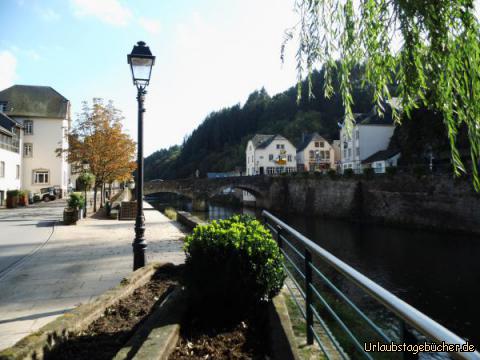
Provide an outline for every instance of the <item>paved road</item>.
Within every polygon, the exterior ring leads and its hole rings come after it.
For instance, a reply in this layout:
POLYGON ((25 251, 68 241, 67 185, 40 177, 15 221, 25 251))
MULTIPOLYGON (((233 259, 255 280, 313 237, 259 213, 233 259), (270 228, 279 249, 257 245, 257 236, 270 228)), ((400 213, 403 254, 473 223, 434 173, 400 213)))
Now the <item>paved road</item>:
POLYGON ((62 215, 65 204, 65 200, 58 200, 46 203, 39 203, 29 207, 12 209, 0 209, 0 279, 16 268, 30 256, 31 256, 45 245, 52 236, 55 223, 62 219, 62 215))
MULTIPOLYGON (((53 202, 43 206, 20 210, 0 210, 0 246, 4 246, 10 255, 6 256, 0 247, 1 266, 4 270, 0 280, 0 350, 12 345, 23 337, 36 330, 60 315, 69 311, 80 304, 89 302, 107 290, 115 286, 132 271, 132 259, 133 221, 121 221, 89 218, 82 220, 75 226, 66 226, 56 222, 52 235, 52 221, 60 219, 64 204, 53 202), (12 267, 12 263, 21 258, 25 259, 12 267), (34 254, 24 257, 37 249, 34 254), (50 235, 48 242, 43 245, 50 235)), ((145 211, 148 261, 164 261, 178 263, 184 262, 184 254, 182 250, 184 234, 174 223, 155 210, 145 211)))

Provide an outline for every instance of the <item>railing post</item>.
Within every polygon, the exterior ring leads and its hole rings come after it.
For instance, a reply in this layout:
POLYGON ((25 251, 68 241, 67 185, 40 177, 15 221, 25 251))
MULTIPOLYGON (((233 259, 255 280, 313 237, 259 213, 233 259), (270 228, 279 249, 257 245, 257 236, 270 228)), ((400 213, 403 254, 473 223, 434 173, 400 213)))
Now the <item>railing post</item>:
MULTIPOLYGON (((406 344, 409 345, 416 344, 417 340, 413 335, 408 329, 406 324, 404 320, 400 319, 400 334, 401 342, 406 344)), ((411 352, 404 351, 402 354, 402 359, 405 360, 417 360, 419 355, 411 352)))
POLYGON ((311 252, 305 247, 305 283, 306 305, 306 321, 307 343, 308 345, 312 345, 314 341, 313 332, 313 322, 312 299, 312 291, 311 287, 312 279, 312 261, 311 252))
POLYGON ((276 240, 279 248, 282 249, 282 240, 280 235, 281 233, 282 227, 280 225, 276 225, 276 240))

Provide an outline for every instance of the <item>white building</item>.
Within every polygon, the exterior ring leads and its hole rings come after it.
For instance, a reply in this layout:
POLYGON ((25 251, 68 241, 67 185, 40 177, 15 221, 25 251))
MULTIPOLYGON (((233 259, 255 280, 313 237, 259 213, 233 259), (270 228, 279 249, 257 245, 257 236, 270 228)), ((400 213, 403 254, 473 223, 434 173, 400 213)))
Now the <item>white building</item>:
POLYGON ((4 111, 6 115, 23 125, 23 135, 21 175, 21 188, 33 192, 38 192, 41 188, 53 186, 60 188, 65 196, 70 180, 70 167, 67 162, 65 154, 57 156, 56 149, 65 149, 69 146, 66 136, 70 128, 70 103, 67 99, 50 87, 38 86, 15 85, 0 92, 0 110, 4 111))
POLYGON ((0 206, 5 205, 6 193, 9 190, 18 190, 21 186, 21 158, 20 149, 22 148, 21 137, 21 124, 10 118, 0 111, 0 206))
POLYGON ((335 152, 333 147, 330 143, 317 133, 307 134, 309 135, 302 134, 302 140, 297 149, 296 158, 298 171, 304 171, 308 172, 319 171, 323 171, 331 169, 335 169, 335 152))
POLYGON ((258 134, 248 141, 246 151, 246 175, 255 175, 289 173, 296 172, 297 168, 296 157, 296 149, 288 139, 280 135, 266 135, 258 134))
POLYGON ((391 167, 396 167, 399 159, 401 155, 399 150, 393 149, 388 149, 377 152, 371 156, 366 159, 362 161, 362 168, 373 168, 375 173, 386 173, 386 168, 391 167))
POLYGON ((369 114, 355 114, 355 122, 349 134, 343 125, 340 132, 341 150, 341 156, 340 169, 342 172, 346 169, 353 169, 354 172, 359 173, 362 171, 362 162, 369 157, 378 152, 387 149, 395 128, 391 115, 388 113, 381 117, 373 113, 369 114))

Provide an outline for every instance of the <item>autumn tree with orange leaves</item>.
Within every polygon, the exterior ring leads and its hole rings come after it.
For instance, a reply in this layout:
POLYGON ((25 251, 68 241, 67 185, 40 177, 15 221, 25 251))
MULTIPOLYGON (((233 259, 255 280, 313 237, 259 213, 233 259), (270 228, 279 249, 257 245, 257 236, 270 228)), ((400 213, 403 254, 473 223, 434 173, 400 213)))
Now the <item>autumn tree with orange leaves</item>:
POLYGON ((120 111, 113 106, 113 101, 106 103, 101 98, 94 98, 91 108, 87 102, 83 102, 81 112, 78 116, 68 137, 69 148, 65 151, 67 155, 67 160, 74 168, 78 168, 85 163, 89 164, 90 172, 95 176, 94 193, 94 211, 97 211, 97 190, 102 189, 101 204, 103 204, 103 191, 106 184, 110 184, 115 181, 128 181, 136 167, 134 160, 136 145, 129 135, 123 132, 122 121, 123 117, 120 111))

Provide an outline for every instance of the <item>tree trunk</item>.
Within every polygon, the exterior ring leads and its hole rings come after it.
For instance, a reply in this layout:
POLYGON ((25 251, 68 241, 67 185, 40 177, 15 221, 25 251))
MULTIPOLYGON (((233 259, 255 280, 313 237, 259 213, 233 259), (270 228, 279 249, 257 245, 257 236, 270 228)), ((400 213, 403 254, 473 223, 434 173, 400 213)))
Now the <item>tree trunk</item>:
POLYGON ((97 184, 95 184, 94 187, 94 207, 93 211, 96 212, 97 210, 97 184))
POLYGON ((104 183, 102 183, 100 189, 101 189, 100 200, 100 208, 103 208, 104 202, 104 183))

